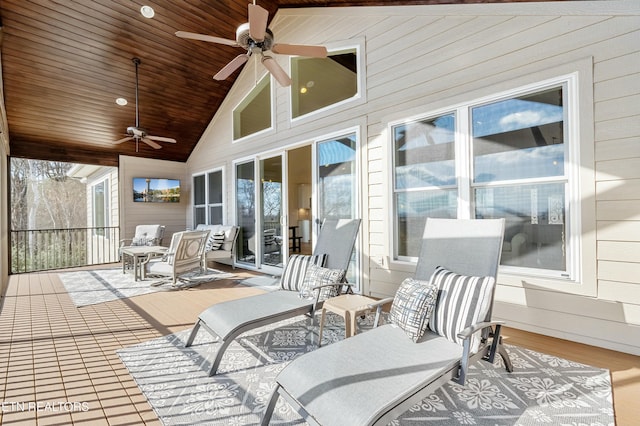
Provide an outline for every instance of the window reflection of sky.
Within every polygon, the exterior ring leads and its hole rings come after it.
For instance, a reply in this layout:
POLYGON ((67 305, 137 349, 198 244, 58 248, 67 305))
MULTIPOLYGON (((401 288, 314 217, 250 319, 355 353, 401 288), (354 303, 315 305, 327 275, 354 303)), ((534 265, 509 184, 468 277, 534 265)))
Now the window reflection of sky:
MULTIPOLYGON (((432 158, 433 161, 415 162, 419 152, 435 145, 449 143, 454 140, 455 130, 455 114, 449 114, 437 118, 410 123, 394 127, 394 135, 396 148, 395 187, 399 189, 456 185, 454 159, 441 160, 429 155, 430 151, 423 152, 419 157, 432 158)), ((564 144, 549 145, 517 149, 505 147, 510 150, 477 156, 474 159, 474 182, 483 182, 553 176, 562 176, 564 172, 564 144)), ((490 136, 559 122, 563 120, 563 106, 521 99, 510 99, 482 106, 472 108, 472 125, 473 137, 477 139, 490 136)))
POLYGON ((320 190, 320 216, 325 217, 345 218, 354 217, 355 183, 356 135, 351 134, 338 139, 324 141, 318 144, 320 190))
POLYGON ((454 141, 455 135, 455 114, 450 114, 430 120, 408 123, 394 128, 394 133, 396 145, 398 151, 405 151, 439 144, 450 143, 454 141))
POLYGON ((560 176, 564 175, 564 144, 556 144, 542 147, 535 147, 496 153, 475 157, 474 166, 474 182, 484 182, 541 177, 560 176))
POLYGON ((396 167, 396 188, 398 189, 453 185, 456 183, 455 174, 455 167, 453 159, 448 161, 433 162, 396 167))
POLYGON ((319 166, 325 166, 354 161, 355 157, 355 135, 353 136, 338 140, 334 140, 323 142, 319 145, 319 166))
POLYGON ((473 136, 477 138, 485 136, 508 132, 563 121, 563 110, 562 106, 519 99, 510 99, 478 107, 472 108, 473 136))

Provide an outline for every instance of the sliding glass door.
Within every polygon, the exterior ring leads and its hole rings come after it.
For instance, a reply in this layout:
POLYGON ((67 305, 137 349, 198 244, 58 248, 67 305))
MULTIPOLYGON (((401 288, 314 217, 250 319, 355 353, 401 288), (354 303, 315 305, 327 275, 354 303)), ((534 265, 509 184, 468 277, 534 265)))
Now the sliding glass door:
POLYGON ((261 239, 260 267, 265 266, 282 267, 283 263, 284 250, 288 247, 288 239, 283 237, 282 229, 283 221, 283 161, 282 156, 277 156, 260 160, 260 189, 258 194, 260 203, 260 217, 261 239))
POLYGON ((283 163, 283 155, 261 158, 236 164, 236 220, 240 228, 237 252, 237 263, 262 269, 267 268, 281 268, 284 261, 284 251, 287 247, 287 238, 283 238, 283 210, 284 206, 283 163))
MULTIPOLYGON (((339 137, 316 142, 315 169, 316 181, 315 196, 316 200, 315 219, 315 230, 316 236, 324 219, 352 219, 359 218, 357 182, 357 136, 355 132, 339 137)), ((349 282, 357 286, 357 257, 354 249, 347 277, 349 282)))
POLYGON ((235 168, 236 223, 240 228, 239 236, 236 245, 236 259, 237 263, 249 266, 255 265, 255 253, 250 248, 249 240, 255 241, 256 230, 255 175, 255 171, 254 160, 237 164, 235 168))
MULTIPOLYGON (((279 273, 285 263, 289 253, 300 253, 302 241, 308 246, 312 246, 317 237, 322 222, 326 219, 351 219, 360 217, 358 183, 357 134, 354 130, 336 137, 312 141, 305 147, 298 147, 276 155, 259 155, 252 159, 237 163, 235 167, 236 223, 240 226, 236 262, 251 268, 258 268, 270 273, 279 273), (311 236, 307 230, 311 222, 311 236)), ((357 257, 354 251, 348 273, 349 282, 357 284, 357 257)), ((304 246, 305 251, 311 252, 311 247, 304 246)))

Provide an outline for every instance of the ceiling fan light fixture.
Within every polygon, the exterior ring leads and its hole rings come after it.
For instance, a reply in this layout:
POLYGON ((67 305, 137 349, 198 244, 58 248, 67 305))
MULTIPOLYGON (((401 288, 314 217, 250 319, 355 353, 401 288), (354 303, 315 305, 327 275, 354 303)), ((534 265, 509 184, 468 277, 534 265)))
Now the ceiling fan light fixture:
POLYGON ((143 5, 140 10, 141 14, 146 18, 150 18, 149 19, 154 17, 155 13, 154 9, 150 6, 146 5, 143 5))
POLYGON ((120 97, 121 98, 117 98, 115 102, 116 102, 117 105, 124 106, 128 104, 128 103, 127 99, 120 97))

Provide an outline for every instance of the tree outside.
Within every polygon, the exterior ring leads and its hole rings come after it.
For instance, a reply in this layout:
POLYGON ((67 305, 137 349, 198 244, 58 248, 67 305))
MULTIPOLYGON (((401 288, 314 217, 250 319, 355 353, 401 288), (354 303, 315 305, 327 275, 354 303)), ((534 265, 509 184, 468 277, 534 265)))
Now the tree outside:
POLYGON ((87 211, 86 184, 77 179, 69 177, 66 173, 75 165, 72 163, 56 162, 18 158, 11 158, 10 167, 10 218, 12 261, 12 272, 46 269, 84 264, 86 242, 72 230, 87 228, 87 211))

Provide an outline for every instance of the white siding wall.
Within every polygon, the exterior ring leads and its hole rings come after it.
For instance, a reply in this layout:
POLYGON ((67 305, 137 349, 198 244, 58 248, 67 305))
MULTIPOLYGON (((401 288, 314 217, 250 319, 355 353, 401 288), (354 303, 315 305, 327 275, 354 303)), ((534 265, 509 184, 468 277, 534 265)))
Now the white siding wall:
MULTIPOLYGON (((390 139, 387 134, 388 122, 447 107, 572 72, 580 72, 581 142, 581 222, 583 233, 581 281, 571 284, 501 274, 495 314, 513 326, 640 355, 640 194, 640 3, 633 1, 586 1, 572 2, 356 8, 289 9, 279 11, 271 25, 277 42, 337 46, 342 42, 364 42, 366 89, 361 100, 291 123, 289 119, 289 89, 275 86, 275 130, 232 144, 231 113, 234 108, 255 83, 255 62, 249 61, 188 162, 189 174, 221 166, 227 167, 227 189, 232 195, 232 161, 308 140, 341 129, 360 125, 361 136, 363 236, 362 259, 364 292, 375 296, 392 295, 403 278, 413 273, 413 265, 390 261, 392 234, 390 139)), ((289 70, 286 56, 277 56, 278 61, 289 70)), ((233 218, 232 203, 228 203, 228 218, 233 218)))
POLYGON ((156 160, 125 156, 120 156, 120 210, 121 238, 131 238, 134 234, 136 225, 147 224, 160 224, 166 226, 163 243, 167 247, 170 243, 172 233, 186 230, 187 224, 186 220, 188 207, 190 203, 190 192, 191 182, 185 173, 186 169, 185 163, 156 160), (134 177, 181 179, 181 199, 179 203, 133 203, 133 181, 134 177))

